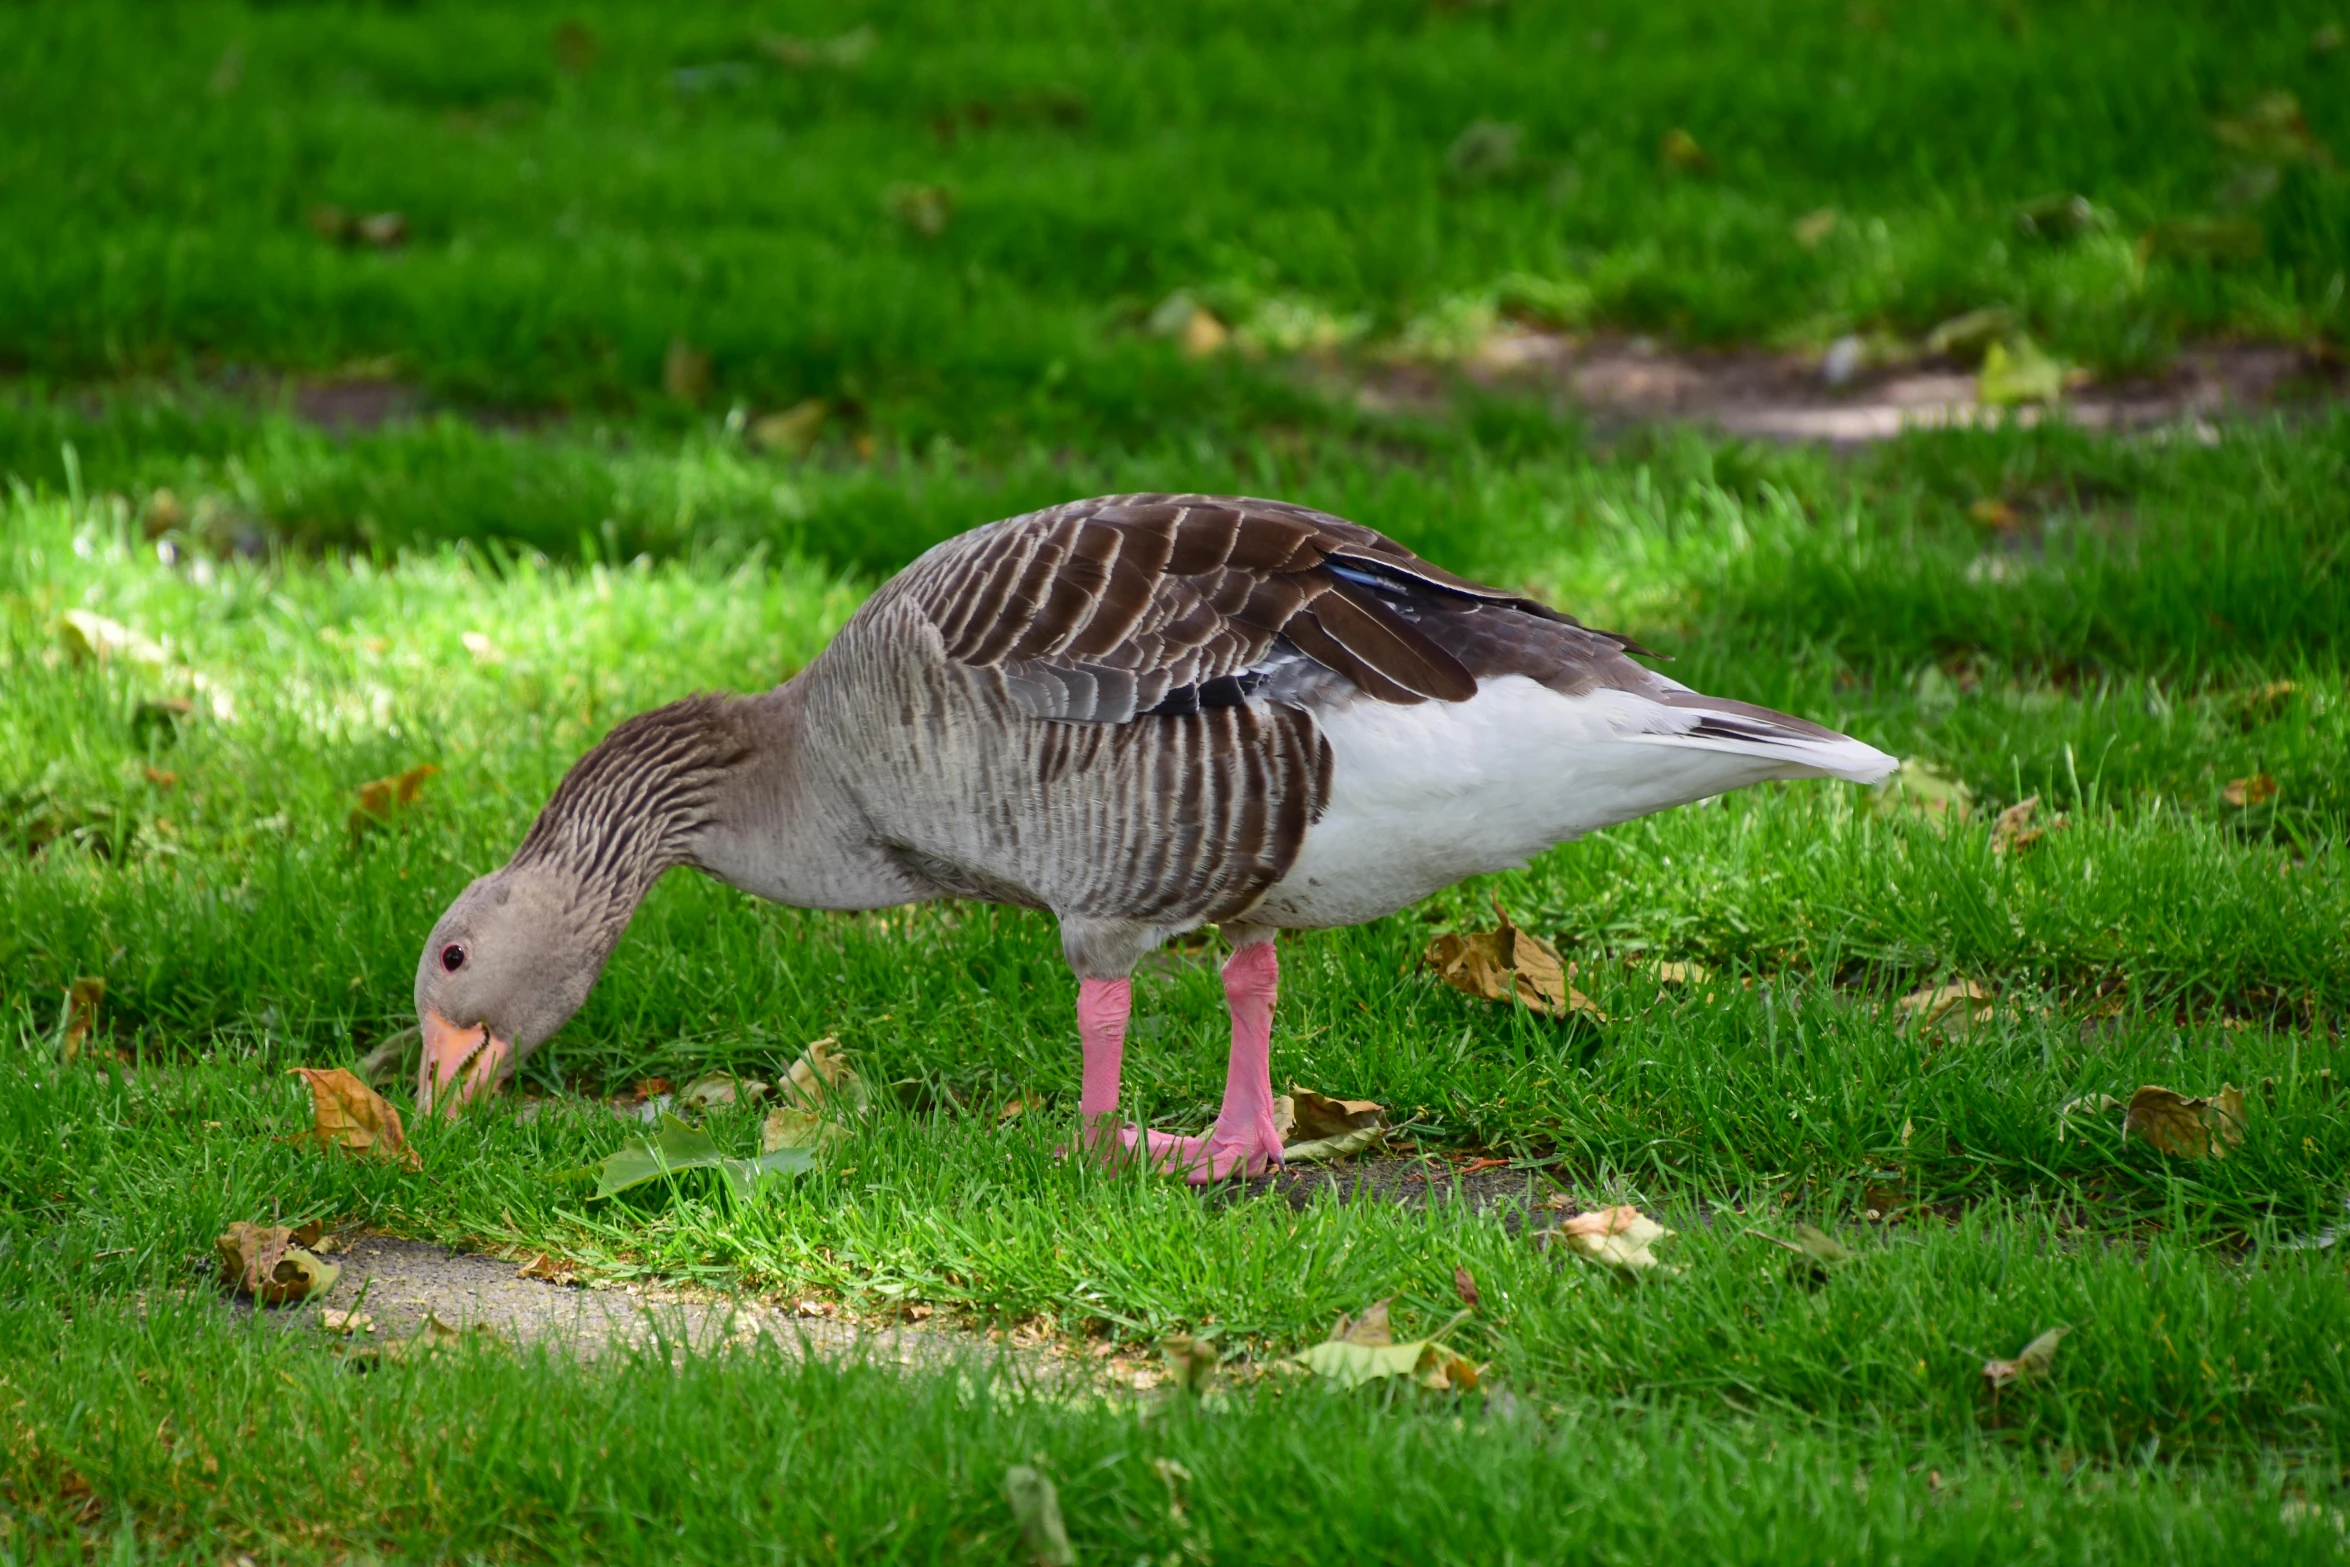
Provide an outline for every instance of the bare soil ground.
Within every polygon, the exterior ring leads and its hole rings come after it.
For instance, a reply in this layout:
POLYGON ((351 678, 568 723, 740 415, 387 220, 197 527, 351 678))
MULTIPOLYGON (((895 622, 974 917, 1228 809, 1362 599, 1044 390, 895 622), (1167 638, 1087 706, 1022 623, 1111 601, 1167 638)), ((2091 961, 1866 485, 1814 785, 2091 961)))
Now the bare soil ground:
MULTIPOLYGON (((2027 424, 2058 415, 2087 428, 2129 431, 2172 425, 2196 426, 2220 417, 2342 397, 2348 391, 2342 367, 2299 347, 2268 344, 2211 344, 2185 350, 2160 375, 2085 384, 2069 390, 2059 409, 1986 407, 1978 401, 1975 375, 1948 357, 1926 356, 1895 364, 1861 365, 1832 380, 1820 355, 1759 349, 1673 350, 1641 337, 1506 331, 1491 336, 1461 365, 1460 376, 1475 386, 1545 393, 1606 429, 1661 421, 1691 423, 1753 438, 1850 446, 1890 439, 1910 429, 1976 427, 2009 420, 2027 424)), ((1356 398, 1371 410, 1433 409, 1451 395, 1452 378, 1426 366, 1392 366, 1361 381, 1356 398)))

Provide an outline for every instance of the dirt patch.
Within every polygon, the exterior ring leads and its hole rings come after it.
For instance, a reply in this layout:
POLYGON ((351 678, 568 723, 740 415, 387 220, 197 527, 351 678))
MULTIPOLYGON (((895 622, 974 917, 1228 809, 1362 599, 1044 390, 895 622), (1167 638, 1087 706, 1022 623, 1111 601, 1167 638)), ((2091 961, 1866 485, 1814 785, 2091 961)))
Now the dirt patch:
POLYGON ((858 1354, 886 1363, 934 1366, 968 1354, 1001 1350, 1011 1340, 948 1324, 867 1322, 843 1314, 832 1301, 778 1302, 635 1284, 591 1286, 574 1280, 526 1276, 514 1260, 409 1240, 370 1235, 351 1238, 330 1257, 342 1266, 341 1276, 324 1300, 262 1313, 272 1324, 287 1329, 319 1326, 325 1312, 358 1312, 374 1326, 353 1335, 354 1344, 387 1344, 416 1334, 431 1316, 457 1330, 485 1329, 507 1343, 551 1343, 592 1356, 612 1349, 662 1344, 706 1352, 767 1338, 815 1354, 858 1354))
MULTIPOLYGON (((1759 350, 1679 351, 1640 337, 1509 331, 1490 336, 1459 368, 1458 377, 1475 386, 1549 394, 1604 429, 1654 422, 1685 422, 1761 439, 1851 446, 1893 438, 1909 430, 2034 424, 2053 415, 2045 409, 1986 407, 1978 401, 1975 376, 1955 361, 1931 355, 1897 365, 1845 368, 1820 355, 1759 350)), ((2294 346, 2221 343, 2183 351, 2160 375, 2089 383, 2069 391, 2057 416, 2089 429, 2129 431, 2172 425, 2197 426, 2224 416, 2344 395, 2343 369, 2294 346)), ((1438 411, 1454 393, 1454 376, 1429 366, 1391 366, 1362 381, 1353 395, 1372 411, 1438 411)))
POLYGON ((1357 1159, 1331 1165, 1296 1165, 1245 1184, 1209 1190, 1229 1194, 1274 1194, 1299 1210, 1326 1194, 1344 1202, 1367 1201, 1418 1209, 1461 1207, 1474 1216, 1495 1218, 1514 1233, 1526 1228, 1530 1214, 1560 1187, 1539 1169, 1480 1161, 1452 1162, 1430 1155, 1392 1155, 1357 1159))

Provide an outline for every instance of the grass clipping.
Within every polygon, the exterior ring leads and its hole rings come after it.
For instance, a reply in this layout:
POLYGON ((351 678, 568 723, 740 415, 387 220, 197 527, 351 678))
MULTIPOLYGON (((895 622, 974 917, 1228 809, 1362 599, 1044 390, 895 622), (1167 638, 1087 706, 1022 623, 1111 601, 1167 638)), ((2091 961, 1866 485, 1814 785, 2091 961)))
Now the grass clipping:
POLYGON ((1517 1001, 1536 1013, 1559 1018, 1579 1013, 1604 1023, 1605 1012, 1571 984, 1575 971, 1547 941, 1516 928, 1498 901, 1495 906, 1498 923, 1494 929, 1466 934, 1450 933, 1437 937, 1426 951, 1426 963, 1448 984, 1468 994, 1492 1001, 1517 1001))

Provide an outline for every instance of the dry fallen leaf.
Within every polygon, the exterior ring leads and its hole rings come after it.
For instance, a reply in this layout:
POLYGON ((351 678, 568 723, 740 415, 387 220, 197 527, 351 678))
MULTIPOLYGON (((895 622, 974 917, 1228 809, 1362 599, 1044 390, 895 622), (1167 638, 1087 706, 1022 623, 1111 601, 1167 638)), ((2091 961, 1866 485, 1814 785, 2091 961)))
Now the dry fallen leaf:
POLYGON ((1574 1215, 1546 1233, 1586 1260, 1625 1273, 1635 1273, 1659 1266, 1649 1247, 1674 1234, 1631 1205, 1617 1205, 1574 1215))
POLYGON ((1155 335, 1176 340, 1188 358, 1207 358, 1219 352, 1228 344, 1231 334, 1226 324, 1185 290, 1176 290, 1152 311, 1147 329, 1155 335))
POLYGON ((1693 135, 1684 128, 1676 127, 1667 131, 1661 139, 1659 148, 1661 157, 1670 165, 1694 172, 1701 172, 1711 167, 1711 159, 1693 135))
POLYGON ((264 1306, 291 1303, 327 1293, 339 1277, 339 1267, 294 1244, 297 1232, 286 1227, 237 1222, 215 1240, 224 1281, 264 1306))
POLYGON ((1892 781, 1876 795, 1871 808, 1882 815, 1908 809, 1933 817, 1966 818, 1972 813, 1972 791, 1960 778, 1914 757, 1904 760, 1892 781))
POLYGON ((826 1149, 846 1135, 840 1126, 825 1119, 826 1110, 855 1114, 864 1110, 869 1096, 861 1078, 839 1053, 836 1038, 828 1035, 810 1043, 791 1067, 777 1090, 780 1103, 762 1122, 762 1155, 789 1149, 826 1149))
POLYGON ((2190 1159, 2225 1159, 2228 1148, 2242 1145, 2246 1120, 2241 1090, 2225 1085, 2217 1096, 2195 1099, 2152 1084, 2139 1089, 2132 1095, 2124 1121, 2124 1137, 2137 1137, 2165 1155, 2190 1159))
POLYGON ((1991 1359, 1985 1363, 1982 1374, 1988 1389, 1994 1393, 2013 1383, 2028 1381, 2044 1376, 2050 1370, 2059 1344, 2072 1329, 2067 1325, 2060 1325, 2038 1335, 2012 1359, 1991 1359))
POLYGON ((1074 1567, 1077 1558, 1066 1529, 1053 1482, 1039 1470, 1028 1465, 1012 1465, 1006 1470, 1004 1483, 1007 1500, 1031 1558, 1042 1567, 1074 1567))
POLYGON ((2043 835, 2043 829, 2030 825, 2041 799, 2036 794, 2004 809, 1995 820, 1990 842, 1994 853, 2021 852, 2038 842, 2043 835))
POLYGON ((768 1092, 768 1084, 757 1080, 740 1078, 730 1073, 710 1073, 696 1079, 676 1094, 676 1101, 687 1106, 704 1109, 728 1106, 754 1104, 768 1092))
POLYGON ((672 339, 665 351, 662 369, 662 388, 666 395, 680 402, 697 403, 708 393, 711 380, 711 355, 682 339, 672 339))
POLYGON ((517 1277, 566 1284, 576 1281, 576 1274, 570 1263, 555 1258, 549 1254, 540 1251, 518 1268, 517 1277))
POLYGON ((1910 993, 1895 1003, 1904 1026, 1939 1029, 1947 1034, 1958 1034, 1989 1018, 1994 1008, 1992 995, 1970 979, 1961 978, 1910 993))
POLYGON ((1473 1390, 1482 1375, 1482 1369, 1440 1342, 1443 1332, 1467 1317, 1465 1310, 1431 1337, 1398 1344, 1393 1339, 1386 1299, 1368 1306, 1358 1318, 1340 1317, 1328 1340, 1293 1357, 1291 1363, 1349 1388, 1392 1377, 1413 1377, 1433 1391, 1473 1390))
POLYGON ((1481 1305, 1481 1297, 1473 1275, 1465 1266, 1456 1265, 1454 1272, 1454 1283, 1457 1296, 1465 1307, 1474 1310, 1481 1305))
POLYGON ((1162 1340, 1162 1352, 1168 1368, 1171 1381, 1182 1391, 1195 1394, 1205 1391, 1223 1358, 1212 1334, 1174 1333, 1162 1340))
POLYGON ((373 1333, 374 1325, 371 1317, 362 1312, 327 1309, 321 1312, 318 1325, 323 1331, 346 1335, 363 1332, 373 1333))
POLYGON ((2123 1102, 2109 1094, 2100 1093, 2076 1097, 2060 1106, 2057 1139, 2060 1144, 2068 1139, 2071 1119, 2076 1115, 2090 1116, 2103 1114, 2123 1107, 2123 1102))
POLYGON ((427 780, 440 771, 436 765, 422 764, 396 776, 365 782, 358 789, 358 804, 348 817, 348 827, 354 840, 372 827, 391 823, 397 812, 413 804, 427 780))
POLYGON ((1385 1133, 1385 1109, 1370 1101, 1336 1099, 1294 1084, 1290 1094, 1276 1098, 1274 1110, 1275 1129, 1283 1141, 1285 1163, 1323 1162, 1360 1153, 1377 1144, 1385 1133))
POLYGON ((829 410, 825 399, 810 397, 784 410, 759 416, 749 423, 748 432, 751 442, 762 449, 792 456, 803 456, 813 448, 821 435, 829 410))
POLYGON ((400 1113, 348 1069, 293 1068, 289 1073, 303 1078, 313 1094, 314 1126, 311 1134, 322 1148, 336 1147, 354 1155, 396 1161, 413 1170, 421 1167, 417 1152, 406 1143, 400 1113))
POLYGON ((944 232, 952 217, 955 201, 951 192, 936 184, 899 184, 891 187, 885 194, 885 204, 893 216, 910 232, 923 239, 936 239, 944 232))
POLYGON ((64 1063, 74 1062, 97 1027, 107 983, 102 976, 86 976, 73 981, 66 992, 59 1054, 64 1063))
POLYGON ((1835 231, 1839 222, 1838 211, 1831 207, 1823 207, 1807 213, 1792 224, 1792 234, 1800 246, 1807 250, 1815 249, 1835 231))
POLYGON ((2265 773, 2256 774, 2231 780, 2222 790, 2222 799, 2230 805, 2239 808, 2247 808, 2265 803, 2275 798, 2279 791, 2275 778, 2265 773))
POLYGON ((1440 936, 1428 946, 1426 961, 1446 983, 1470 995, 1496 1001, 1517 1000, 1535 1012, 1560 1018, 1578 1012, 1604 1023, 1606 1014, 1570 983, 1574 971, 1548 942, 1516 928, 1497 902, 1498 925, 1493 930, 1440 936))
POLYGON ((1749 1230, 1747 1234, 1794 1255, 1798 1260, 1797 1265, 1816 1278, 1824 1278, 1833 1269, 1851 1260, 1851 1252, 1839 1241, 1813 1224, 1797 1224, 1794 1241, 1782 1240, 1758 1230, 1749 1230))
POLYGON ((1695 985, 1707 983, 1711 977, 1710 970, 1698 963, 1685 961, 1666 961, 1657 963, 1652 971, 1654 977, 1660 984, 1675 985, 1695 985))

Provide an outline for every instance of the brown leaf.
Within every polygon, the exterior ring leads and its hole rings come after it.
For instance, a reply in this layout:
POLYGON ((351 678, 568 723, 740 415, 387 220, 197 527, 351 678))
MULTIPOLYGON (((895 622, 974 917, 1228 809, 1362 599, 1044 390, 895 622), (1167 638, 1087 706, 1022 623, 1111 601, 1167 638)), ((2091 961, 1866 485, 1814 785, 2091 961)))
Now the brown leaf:
POLYGON ((1465 1266, 1455 1265, 1454 1278, 1456 1294, 1465 1307, 1475 1311, 1481 1304, 1480 1294, 1473 1275, 1465 1266))
POLYGON ((1634 1273, 1659 1266, 1649 1247, 1675 1233, 1654 1222, 1633 1205, 1619 1205, 1577 1214, 1547 1233, 1580 1257, 1621 1272, 1634 1273))
POLYGON ((1284 1161, 1291 1163, 1314 1163, 1352 1156, 1371 1148, 1384 1139, 1385 1110, 1374 1102, 1336 1099, 1294 1084, 1291 1092, 1274 1100, 1275 1130, 1284 1143, 1284 1161))
POLYGON ((2265 772, 2231 780, 2222 790, 2222 799, 2230 805, 2239 808, 2247 808, 2265 803, 2275 798, 2279 791, 2276 781, 2265 772))
POLYGON ((1694 172, 1701 172, 1711 167, 1712 160, 1691 133, 1684 128, 1674 127, 1664 134, 1659 143, 1660 156, 1670 165, 1694 172))
POLYGON ((677 1094, 677 1103, 702 1109, 754 1104, 768 1093, 768 1084, 757 1080, 740 1078, 730 1073, 710 1073, 695 1079, 677 1094))
POLYGON ((1970 979, 1959 978, 1938 986, 1921 989, 1901 998, 1895 1005, 1905 1027, 1936 1028, 1947 1034, 1958 1034, 1989 1018, 1995 1006, 1991 994, 1970 979))
POLYGON ((396 249, 405 242, 408 234, 408 224, 404 214, 396 211, 384 211, 359 217, 353 227, 352 233, 361 242, 379 250, 396 249))
POLYGON ((305 1079, 315 1099, 313 1136, 322 1148, 335 1147, 357 1156, 397 1161, 412 1170, 421 1168, 417 1152, 406 1143, 400 1113, 348 1069, 294 1068, 289 1073, 305 1079))
POLYGON ((2242 1145, 2246 1120, 2241 1090, 2226 1085, 2216 1097, 2190 1098, 2163 1087, 2142 1086, 2132 1095, 2123 1124, 2124 1137, 2136 1137, 2168 1156, 2192 1159, 2225 1159, 2228 1148, 2242 1145))
POLYGON ((291 1303, 327 1293, 339 1277, 340 1268, 293 1244, 294 1232, 286 1227, 237 1222, 215 1240, 224 1281, 264 1306, 291 1303))
POLYGON ((846 1135, 841 1127, 824 1119, 828 1111, 855 1114, 864 1110, 868 1095, 861 1078, 839 1053, 836 1038, 828 1035, 810 1043, 779 1085, 779 1105, 766 1116, 762 1128, 762 1155, 793 1148, 812 1148, 823 1152, 846 1135))
POLYGON ((1980 524, 1998 531, 2008 531, 2017 526, 2021 519, 2015 508, 2001 498, 1984 498, 1976 501, 1969 508, 1969 517, 1980 524))
POLYGON ((711 380, 711 356, 682 339, 672 339, 665 352, 662 371, 662 386, 666 395, 681 402, 698 403, 708 392, 711 380))
POLYGON ((579 75, 591 68, 600 54, 601 44, 595 32, 584 23, 576 19, 567 19, 556 27, 552 42, 553 52, 559 66, 566 74, 579 75))
POLYGON ((1498 925, 1490 931, 1438 936, 1427 950, 1426 961, 1445 982, 1466 993, 1495 1001, 1515 1000, 1540 1014, 1561 1017, 1580 1012, 1604 1023, 1606 1014, 1570 983, 1574 971, 1548 942, 1516 928, 1497 902, 1498 925))
POLYGON ((1333 1328, 1328 1340, 1375 1347, 1393 1344, 1389 1313, 1392 1296, 1375 1302, 1365 1308, 1359 1317, 1351 1318, 1342 1314, 1333 1328))
POLYGON ((566 1284, 576 1281, 576 1272, 569 1263, 540 1251, 518 1268, 517 1277, 566 1284))
POLYGON ((822 432, 829 410, 825 399, 810 397, 780 412, 762 415, 749 422, 748 433, 751 442, 760 448, 793 456, 803 456, 814 447, 822 432))
POLYGON ((899 184, 891 187, 885 194, 885 204, 891 213, 906 229, 923 239, 935 239, 942 235, 952 217, 955 201, 951 192, 936 184, 899 184))
POLYGON ((1994 853, 2019 852, 2030 847, 2041 839, 2044 830, 2031 825, 2041 797, 2034 795, 2004 809, 1994 821, 1991 842, 1994 853))
POLYGON ((357 805, 348 818, 349 829, 354 839, 372 827, 389 824, 398 812, 413 804, 427 780, 438 773, 438 766, 423 763, 399 775, 366 782, 359 787, 357 805))
POLYGON ((101 976, 86 976, 72 981, 66 993, 60 1051, 62 1061, 69 1063, 74 1061, 97 1028, 106 988, 106 980, 101 976))
POLYGON ((2012 1359, 1991 1359, 1986 1362, 1982 1372, 1987 1388, 1994 1393, 2013 1383, 2033 1380, 2046 1375, 2051 1368, 2059 1343, 2072 1329, 2067 1325, 2060 1325, 2038 1335, 2012 1359))
POLYGON ((1834 207, 1822 207, 1806 214, 1794 222, 1791 231, 1798 244, 1807 250, 1815 249, 1833 233, 1839 224, 1839 214, 1834 207))
POLYGON ((1162 1351, 1173 1383, 1183 1391, 1195 1394, 1206 1390, 1223 1358, 1212 1334, 1197 1335, 1179 1332, 1162 1339, 1162 1351))

